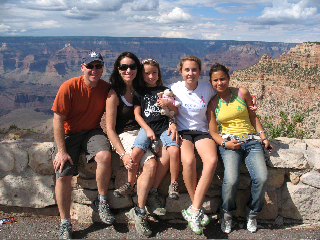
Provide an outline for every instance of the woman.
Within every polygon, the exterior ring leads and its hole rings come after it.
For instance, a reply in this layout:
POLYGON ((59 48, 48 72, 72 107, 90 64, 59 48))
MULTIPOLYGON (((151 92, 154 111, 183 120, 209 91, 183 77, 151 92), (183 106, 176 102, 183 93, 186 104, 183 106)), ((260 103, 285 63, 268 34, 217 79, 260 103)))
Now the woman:
MULTIPOLYGON (((138 201, 137 206, 131 209, 129 213, 130 217, 134 220, 136 229, 138 233, 144 236, 150 236, 152 232, 149 227, 147 221, 147 214, 145 208, 146 201, 150 189, 154 179, 157 163, 154 154, 149 150, 146 151, 142 157, 139 165, 133 162, 131 155, 132 150, 132 146, 140 128, 139 124, 136 122, 134 114, 133 99, 134 93, 139 84, 139 80, 141 73, 141 67, 139 59, 132 53, 128 52, 123 52, 118 57, 115 62, 113 71, 110 77, 111 89, 109 92, 106 104, 106 130, 110 141, 123 162, 125 167, 129 171, 133 171, 139 167, 140 173, 137 179, 137 191, 138 201)), ((122 193, 127 193, 133 190, 130 184, 127 189, 123 189, 122 193)))
POLYGON ((211 84, 218 94, 213 98, 212 103, 208 105, 209 126, 209 130, 213 138, 219 146, 219 150, 224 166, 224 176, 222 188, 222 215, 221 228, 223 232, 230 233, 232 224, 232 215, 236 208, 235 199, 240 180, 240 167, 242 160, 244 160, 252 179, 251 198, 247 205, 246 211, 247 213, 247 229, 252 232, 257 231, 257 224, 256 219, 264 204, 264 198, 268 182, 268 172, 266 167, 262 145, 266 148, 272 150, 272 146, 267 139, 260 122, 256 115, 250 107, 253 105, 251 96, 247 89, 243 88, 235 88, 229 87, 230 76, 228 68, 216 62, 211 68, 209 74, 211 84), (219 136, 216 119, 222 124, 222 136, 219 136))
POLYGON ((192 230, 197 234, 202 234, 202 227, 209 223, 209 217, 203 213, 202 204, 206 193, 212 181, 217 163, 217 151, 216 144, 209 133, 208 128, 207 115, 206 113, 208 104, 215 94, 215 90, 207 83, 198 81, 201 73, 201 60, 194 56, 186 56, 180 60, 178 67, 183 80, 169 86, 176 96, 176 100, 182 103, 176 117, 178 131, 182 138, 181 149, 181 160, 183 168, 183 179, 190 197, 192 204, 189 208, 182 211, 183 216, 192 230), (196 149, 203 163, 203 169, 199 181, 197 178, 195 150, 196 149))

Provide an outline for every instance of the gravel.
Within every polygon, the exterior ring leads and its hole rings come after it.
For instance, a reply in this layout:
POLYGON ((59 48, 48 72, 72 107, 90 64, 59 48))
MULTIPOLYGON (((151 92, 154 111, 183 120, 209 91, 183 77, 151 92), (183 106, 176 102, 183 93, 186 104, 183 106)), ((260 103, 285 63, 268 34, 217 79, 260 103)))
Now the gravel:
MULTIPOLYGON (((150 238, 159 239, 246 239, 320 239, 320 224, 308 225, 287 224, 280 226, 274 224, 274 221, 258 223, 259 230, 255 233, 251 233, 245 229, 246 225, 245 221, 240 219, 235 219, 233 226, 233 231, 229 234, 225 234, 221 232, 220 225, 217 220, 211 221, 209 225, 204 229, 203 234, 197 235, 192 232, 186 223, 173 223, 169 221, 160 220, 157 222, 149 222, 150 226, 154 233, 150 238)), ((58 237, 57 235, 59 227, 59 217, 15 217, 16 222, 0 225, 0 239, 53 239, 58 237)), ((77 223, 77 221, 72 220, 73 226, 73 237, 79 239, 132 239, 143 238, 137 234, 133 225, 129 224, 121 224, 107 225, 102 223, 84 224, 77 223)))

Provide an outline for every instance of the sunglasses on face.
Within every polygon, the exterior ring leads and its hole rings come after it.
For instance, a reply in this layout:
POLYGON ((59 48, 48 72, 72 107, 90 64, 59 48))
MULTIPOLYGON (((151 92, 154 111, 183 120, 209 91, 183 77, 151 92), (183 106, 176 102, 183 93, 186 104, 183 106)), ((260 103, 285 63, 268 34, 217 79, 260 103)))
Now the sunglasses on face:
POLYGON ((95 67, 97 69, 101 69, 103 66, 103 64, 98 64, 94 65, 92 64, 88 64, 84 66, 88 69, 93 69, 95 67))
POLYGON ((123 71, 128 69, 129 68, 132 70, 136 70, 137 69, 137 65, 134 63, 129 65, 125 64, 122 64, 118 67, 120 68, 118 69, 123 71))

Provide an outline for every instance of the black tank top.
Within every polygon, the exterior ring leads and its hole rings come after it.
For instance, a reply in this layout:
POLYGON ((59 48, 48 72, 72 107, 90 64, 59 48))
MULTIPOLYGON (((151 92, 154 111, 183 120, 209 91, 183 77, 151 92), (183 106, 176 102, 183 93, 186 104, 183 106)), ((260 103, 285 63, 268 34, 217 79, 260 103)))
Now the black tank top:
POLYGON ((134 109, 133 105, 131 106, 127 106, 123 101, 120 95, 118 93, 117 95, 119 100, 119 104, 117 108, 117 112, 116 125, 115 127, 117 134, 120 134, 124 132, 129 131, 140 129, 140 125, 136 122, 134 114, 134 109))

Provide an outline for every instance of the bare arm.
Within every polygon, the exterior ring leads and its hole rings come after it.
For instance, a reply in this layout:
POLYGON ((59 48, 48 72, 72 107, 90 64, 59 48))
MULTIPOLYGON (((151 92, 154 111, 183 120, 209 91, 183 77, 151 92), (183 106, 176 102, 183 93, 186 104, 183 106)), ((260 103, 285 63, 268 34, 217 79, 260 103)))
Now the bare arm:
POLYGON ((242 92, 241 93, 248 107, 248 110, 251 123, 257 132, 260 132, 260 138, 265 140, 261 141, 264 143, 265 147, 266 148, 271 147, 271 150, 269 151, 272 151, 272 147, 273 148, 269 141, 267 140, 266 135, 263 131, 263 128, 259 119, 256 115, 254 111, 249 107, 252 106, 253 106, 252 98, 249 92, 246 88, 241 88, 238 90, 242 92))
MULTIPOLYGON (((108 96, 106 102, 106 129, 108 137, 114 147, 119 155, 120 157, 124 152, 125 154, 125 150, 124 148, 115 129, 116 124, 117 112, 117 107, 119 104, 119 100, 117 96, 117 95, 113 89, 111 89, 108 94, 108 96)), ((134 167, 134 164, 131 157, 127 152, 122 158, 122 160, 125 166, 128 170, 134 167)))
POLYGON ((141 106, 137 105, 134 106, 134 111, 135 119, 138 123, 147 133, 147 137, 151 139, 152 140, 156 140, 156 137, 153 130, 151 129, 142 117, 141 114, 141 106))
POLYGON ((53 162, 53 163, 55 171, 56 173, 59 169, 60 174, 66 161, 71 161, 69 162, 73 165, 72 159, 69 155, 66 150, 65 142, 64 123, 65 116, 54 111, 53 124, 54 137, 57 145, 58 151, 53 162))

